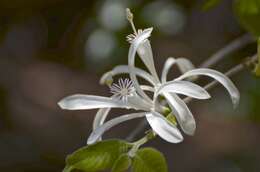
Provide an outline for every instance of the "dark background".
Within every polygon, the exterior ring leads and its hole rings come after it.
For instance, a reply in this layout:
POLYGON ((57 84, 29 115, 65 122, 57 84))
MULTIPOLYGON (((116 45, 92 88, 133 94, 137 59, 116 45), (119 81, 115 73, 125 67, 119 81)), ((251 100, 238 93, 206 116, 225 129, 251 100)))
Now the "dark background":
MULTIPOLYGON (((218 50, 234 39, 246 33, 238 23, 232 12, 231 1, 224 1, 217 7, 205 13, 201 8, 202 1, 176 0, 169 1, 159 0, 155 1, 141 0, 101 0, 97 1, 81 0, 0 0, 0 171, 23 172, 52 172, 61 171, 64 166, 64 160, 67 155, 85 144, 87 138, 91 131, 92 123, 96 111, 64 111, 58 108, 57 102, 65 96, 76 93, 82 93, 109 96, 109 88, 99 85, 99 77, 106 71, 119 64, 126 64, 129 45, 126 41, 125 37, 132 32, 124 16, 125 8, 130 7, 135 15, 135 22, 138 28, 155 27, 151 39, 156 66, 159 74, 167 57, 185 57, 189 59, 197 66, 218 50)), ((195 116, 198 128, 194 137, 185 136, 185 140, 180 144, 170 144, 158 138, 148 144, 165 153, 170 172, 260 172, 260 110, 259 106, 260 96, 260 79, 254 76, 249 69, 232 78, 241 93, 241 102, 238 109, 233 110, 231 102, 226 91, 220 86, 210 91, 212 99, 208 101, 194 101, 189 105, 195 116)), ((247 56, 256 53, 256 44, 251 44, 226 58, 213 68, 224 72, 247 56)), ((138 119, 111 129, 106 135, 107 138, 124 138, 130 131, 136 127, 138 119)), ((115 115, 126 113, 125 111, 113 111, 115 115)), ((177 72, 173 70, 171 76, 179 76, 177 72)))

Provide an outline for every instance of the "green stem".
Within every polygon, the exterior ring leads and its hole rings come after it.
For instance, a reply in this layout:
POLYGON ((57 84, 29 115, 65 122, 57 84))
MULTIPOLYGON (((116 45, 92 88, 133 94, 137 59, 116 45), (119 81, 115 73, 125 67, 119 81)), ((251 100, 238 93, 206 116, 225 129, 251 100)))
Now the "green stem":
POLYGON ((134 157, 136 153, 136 152, 139 148, 141 146, 146 143, 150 140, 151 140, 156 137, 156 135, 152 130, 148 130, 150 131, 147 131, 146 135, 140 139, 132 143, 133 145, 132 149, 128 152, 128 154, 130 157, 134 157))

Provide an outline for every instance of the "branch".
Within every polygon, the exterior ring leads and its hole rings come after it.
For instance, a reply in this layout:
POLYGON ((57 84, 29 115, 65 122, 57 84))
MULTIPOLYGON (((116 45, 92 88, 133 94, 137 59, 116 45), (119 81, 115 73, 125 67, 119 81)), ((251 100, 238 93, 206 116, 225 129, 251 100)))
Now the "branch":
POLYGON ((255 42, 255 39, 249 34, 244 34, 244 35, 234 40, 227 45, 221 49, 219 50, 214 54, 210 57, 203 63, 198 67, 202 68, 209 68, 216 64, 221 60, 227 56, 228 55, 242 48, 251 43, 255 42))

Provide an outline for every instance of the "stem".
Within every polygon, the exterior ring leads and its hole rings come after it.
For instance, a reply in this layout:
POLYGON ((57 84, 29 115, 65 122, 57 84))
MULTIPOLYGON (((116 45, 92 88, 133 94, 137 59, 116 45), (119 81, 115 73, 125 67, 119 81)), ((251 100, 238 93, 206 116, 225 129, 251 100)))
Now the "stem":
POLYGON ((199 66, 201 67, 199 68, 209 68, 216 64, 217 63, 228 55, 244 47, 250 43, 256 42, 255 41, 255 39, 249 34, 244 34, 244 35, 234 40, 227 45, 221 49, 219 50, 215 53, 207 60, 199 66))
POLYGON ((132 28, 135 34, 137 34, 137 31, 134 24, 133 19, 133 15, 128 7, 126 10, 126 15, 127 19, 131 25, 132 28))
POLYGON ((155 133, 151 130, 149 130, 146 135, 137 141, 133 143, 134 145, 130 151, 129 150, 128 154, 130 157, 134 157, 136 152, 139 148, 141 146, 150 140, 151 140, 156 137, 155 133))

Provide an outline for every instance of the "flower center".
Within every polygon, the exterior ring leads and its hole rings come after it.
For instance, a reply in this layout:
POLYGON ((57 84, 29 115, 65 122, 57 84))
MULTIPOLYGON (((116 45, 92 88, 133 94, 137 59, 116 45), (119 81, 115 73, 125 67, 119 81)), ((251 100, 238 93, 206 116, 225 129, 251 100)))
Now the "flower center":
POLYGON ((133 96, 133 95, 135 91, 135 89, 134 89, 132 81, 129 79, 124 79, 124 81, 121 77, 116 85, 116 83, 113 83, 110 87, 110 91, 113 95, 113 99, 114 98, 121 100, 125 102, 127 102, 129 96, 133 96))

